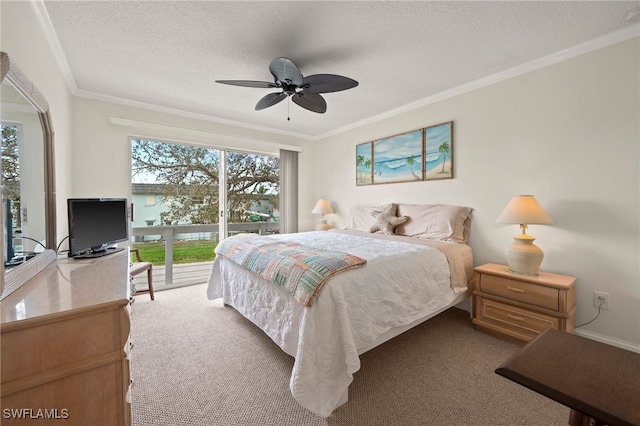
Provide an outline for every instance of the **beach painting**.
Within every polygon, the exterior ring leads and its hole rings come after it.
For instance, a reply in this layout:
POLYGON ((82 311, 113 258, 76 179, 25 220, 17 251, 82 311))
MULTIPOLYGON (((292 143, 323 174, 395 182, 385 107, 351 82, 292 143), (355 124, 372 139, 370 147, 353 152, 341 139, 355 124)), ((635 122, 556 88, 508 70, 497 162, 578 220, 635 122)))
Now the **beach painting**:
POLYGON ((369 185, 373 184, 373 155, 372 151, 373 147, 373 142, 367 142, 356 146, 356 185, 369 185))
POLYGON ((423 180, 423 129, 417 130, 379 140, 373 142, 373 183, 376 184, 398 182, 419 181, 423 180))
POLYGON ((425 171, 424 180, 450 179, 453 178, 453 131, 452 127, 453 123, 452 121, 425 128, 425 156, 424 165, 425 171))

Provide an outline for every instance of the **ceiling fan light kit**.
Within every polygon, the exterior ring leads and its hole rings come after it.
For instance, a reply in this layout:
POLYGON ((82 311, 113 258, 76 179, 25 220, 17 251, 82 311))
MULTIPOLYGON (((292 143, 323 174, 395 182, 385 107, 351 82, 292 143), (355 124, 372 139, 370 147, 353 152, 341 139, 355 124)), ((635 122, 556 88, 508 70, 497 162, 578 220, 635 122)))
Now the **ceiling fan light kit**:
POLYGON ((317 74, 304 77, 297 66, 288 58, 280 57, 271 61, 269 69, 274 78, 274 82, 243 80, 216 80, 217 83, 254 88, 275 88, 282 89, 282 91, 268 94, 260 99, 255 107, 256 111, 270 107, 289 97, 296 104, 310 111, 323 114, 327 109, 326 100, 319 94, 342 91, 358 86, 358 82, 350 78, 333 74, 317 74))

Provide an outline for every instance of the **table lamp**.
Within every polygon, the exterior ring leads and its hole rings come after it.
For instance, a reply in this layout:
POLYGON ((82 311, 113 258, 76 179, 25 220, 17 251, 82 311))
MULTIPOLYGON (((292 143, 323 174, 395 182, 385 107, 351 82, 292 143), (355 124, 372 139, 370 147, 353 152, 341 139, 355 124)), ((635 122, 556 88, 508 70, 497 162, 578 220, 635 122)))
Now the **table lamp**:
POLYGON ((334 213, 329 201, 325 199, 319 199, 316 204, 312 210, 312 213, 317 214, 322 214, 321 218, 315 228, 318 231, 322 230, 326 230, 330 229, 330 225, 327 222, 325 218, 325 214, 330 214, 334 213))
POLYGON ((525 233, 529 224, 552 224, 553 222, 551 218, 532 195, 520 195, 512 198, 496 221, 498 223, 519 224, 523 233, 514 237, 514 241, 507 252, 508 272, 530 276, 537 276, 539 272, 539 268, 543 258, 543 252, 540 248, 533 244, 535 238, 525 233))

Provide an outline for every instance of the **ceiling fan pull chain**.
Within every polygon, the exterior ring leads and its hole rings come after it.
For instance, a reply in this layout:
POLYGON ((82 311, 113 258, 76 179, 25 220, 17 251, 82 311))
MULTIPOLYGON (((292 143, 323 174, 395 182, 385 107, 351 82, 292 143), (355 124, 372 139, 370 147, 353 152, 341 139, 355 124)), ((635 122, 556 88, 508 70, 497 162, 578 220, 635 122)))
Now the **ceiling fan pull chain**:
POLYGON ((290 108, 291 98, 289 95, 287 104, 288 106, 288 114, 287 121, 290 121, 290 108))

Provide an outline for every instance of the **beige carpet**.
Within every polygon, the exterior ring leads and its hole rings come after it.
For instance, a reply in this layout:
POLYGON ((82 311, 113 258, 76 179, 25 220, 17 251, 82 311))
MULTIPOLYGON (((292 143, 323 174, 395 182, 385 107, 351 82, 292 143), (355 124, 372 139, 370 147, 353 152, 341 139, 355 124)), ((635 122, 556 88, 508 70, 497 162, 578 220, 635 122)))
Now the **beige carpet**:
POLYGON ((132 416, 134 426, 298 425, 567 425, 569 409, 495 374, 494 369, 519 348, 515 345, 475 331, 465 310, 451 309, 419 326, 361 356, 362 368, 355 375, 350 390, 350 401, 324 420, 300 406, 291 396, 288 386, 294 359, 287 355, 260 330, 231 308, 205 298, 205 284, 156 292, 156 301, 150 302, 148 295, 137 296, 133 306, 132 335, 135 344, 132 356, 133 397, 132 416))

